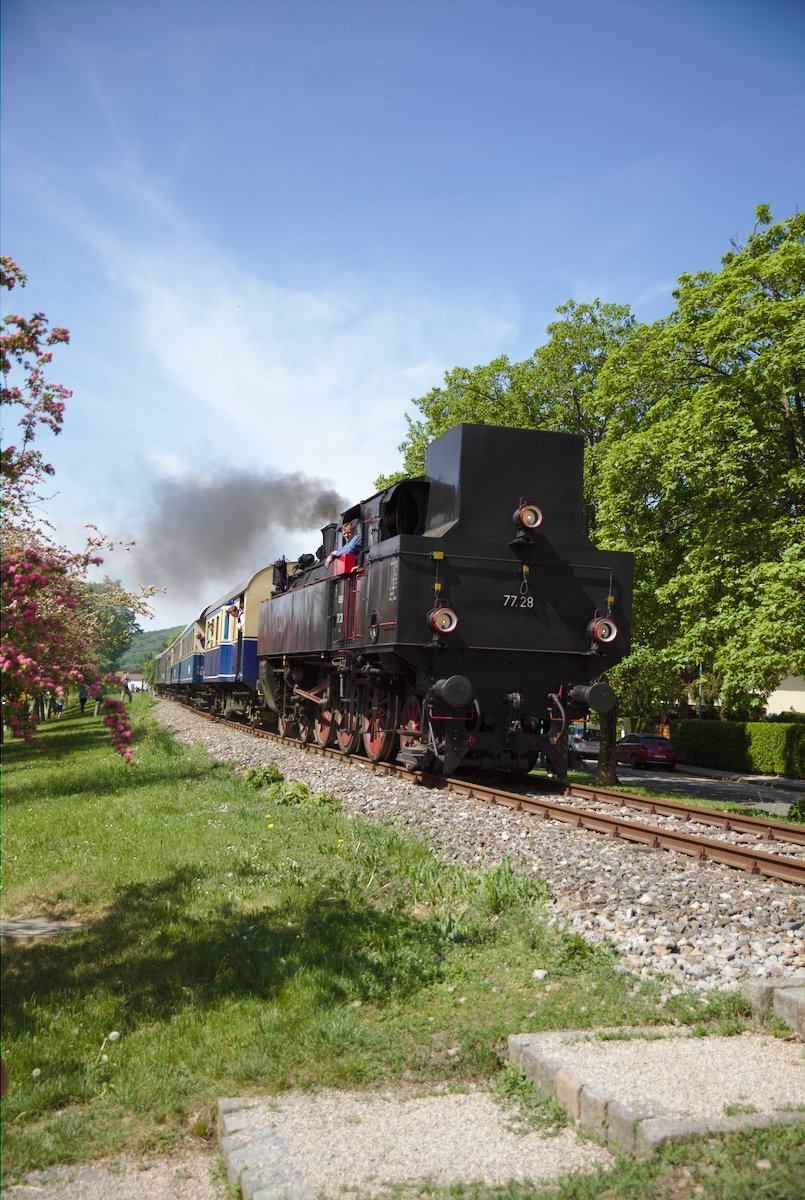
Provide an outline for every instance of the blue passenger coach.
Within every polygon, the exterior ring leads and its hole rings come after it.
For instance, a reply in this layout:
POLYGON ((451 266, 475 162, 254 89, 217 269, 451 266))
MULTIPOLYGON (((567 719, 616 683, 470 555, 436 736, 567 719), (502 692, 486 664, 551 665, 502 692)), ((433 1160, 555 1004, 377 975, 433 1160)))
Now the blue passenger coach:
POLYGON ((155 687, 158 692, 191 702, 212 712, 230 715, 246 715, 254 713, 258 679, 257 638, 260 603, 273 595, 274 564, 261 569, 229 590, 218 600, 204 609, 155 660, 155 687))
POLYGON ((234 587, 203 611, 201 619, 204 630, 204 650, 203 675, 206 700, 213 711, 237 713, 251 708, 258 682, 257 638, 260 603, 270 597, 273 591, 273 565, 259 569, 257 573, 234 587))
POLYGON ((201 615, 185 628, 173 642, 155 660, 154 682, 159 690, 168 689, 176 694, 183 693, 188 696, 198 694, 203 684, 203 642, 204 628, 202 618, 201 615))

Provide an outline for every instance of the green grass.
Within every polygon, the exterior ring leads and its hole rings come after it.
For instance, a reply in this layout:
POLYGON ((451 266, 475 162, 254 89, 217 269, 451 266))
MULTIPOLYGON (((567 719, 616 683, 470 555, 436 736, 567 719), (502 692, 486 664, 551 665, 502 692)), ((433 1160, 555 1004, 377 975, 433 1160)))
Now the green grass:
POLYGON ((513 873, 508 864, 474 871, 437 862, 426 847, 382 827, 343 816, 332 799, 268 772, 248 778, 175 741, 151 720, 148 698, 134 702, 137 766, 133 769, 113 755, 99 720, 71 709, 44 729, 44 742, 59 758, 18 742, 4 747, 3 874, 4 917, 54 917, 79 922, 79 928, 3 948, 3 1055, 12 1083, 3 1105, 4 1169, 11 1178, 30 1168, 167 1148, 212 1138, 215 1100, 225 1095, 270 1094, 290 1088, 347 1087, 498 1080, 504 1093, 517 1088, 504 1071, 506 1034, 546 1029, 665 1023, 674 1018, 712 1028, 747 1015, 734 997, 662 996, 662 985, 619 974, 614 954, 549 924, 546 887, 513 873), (545 980, 532 979, 535 967, 547 970, 545 980))

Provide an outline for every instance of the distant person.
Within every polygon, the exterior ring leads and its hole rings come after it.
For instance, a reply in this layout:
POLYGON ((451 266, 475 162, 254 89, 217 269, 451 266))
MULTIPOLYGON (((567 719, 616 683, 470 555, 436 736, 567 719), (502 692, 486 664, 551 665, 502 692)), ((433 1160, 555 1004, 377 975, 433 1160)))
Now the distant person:
POLYGON ((121 694, 121 701, 127 701, 131 704, 132 696, 129 677, 127 674, 124 679, 121 694))
POLYGON ((86 703, 89 697, 89 688, 84 684, 79 689, 78 695, 80 707, 81 715, 84 715, 86 703))
POLYGON ((56 694, 53 701, 55 714, 56 719, 61 719, 63 713, 64 703, 64 696, 56 694))
POLYGON ((329 567, 335 558, 338 558, 348 553, 357 553, 362 545, 362 532, 359 522, 348 520, 343 523, 341 529, 343 544, 340 549, 332 551, 325 560, 325 566, 329 567))

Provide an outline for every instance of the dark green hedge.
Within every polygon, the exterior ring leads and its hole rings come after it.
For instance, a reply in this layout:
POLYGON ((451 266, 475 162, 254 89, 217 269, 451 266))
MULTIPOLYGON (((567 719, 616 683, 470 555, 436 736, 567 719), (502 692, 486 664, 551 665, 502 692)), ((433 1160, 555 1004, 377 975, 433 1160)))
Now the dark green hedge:
POLYGON ((805 778, 805 725, 792 723, 697 720, 686 720, 671 723, 671 738, 677 749, 677 759, 680 764, 763 774, 776 774, 799 779, 805 778))

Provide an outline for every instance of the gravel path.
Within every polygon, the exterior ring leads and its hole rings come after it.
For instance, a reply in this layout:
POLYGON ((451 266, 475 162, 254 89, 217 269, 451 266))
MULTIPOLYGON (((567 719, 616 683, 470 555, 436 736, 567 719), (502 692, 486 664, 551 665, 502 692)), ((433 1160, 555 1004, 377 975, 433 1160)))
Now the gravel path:
POLYGON ((746 1111, 767 1114, 783 1110, 794 1110, 805 1104, 805 1057, 801 1043, 748 1032, 738 1037, 692 1037, 676 1029, 666 1031, 664 1038, 655 1028, 647 1038, 630 1037, 624 1040, 600 1040, 593 1034, 557 1032, 540 1035, 540 1050, 576 1071, 586 1083, 595 1086, 631 1110, 643 1108, 670 1118, 706 1118, 724 1115, 724 1107, 737 1106, 746 1111))
POLYGON ((110 1162, 102 1161, 88 1165, 56 1167, 30 1172, 23 1182, 3 1189, 4 1200, 230 1200, 217 1151, 180 1155, 123 1157, 110 1162))
POLYGON ((609 1166, 614 1160, 610 1152, 590 1141, 580 1140, 572 1129, 518 1133, 509 1128, 506 1114, 482 1088, 459 1094, 442 1092, 425 1096, 386 1091, 370 1093, 323 1091, 315 1095, 288 1094, 257 1106, 250 1117, 256 1130, 268 1121, 287 1148, 289 1161, 308 1189, 331 1200, 347 1196, 367 1198, 383 1193, 385 1188, 397 1184, 421 1185, 430 1182, 442 1185, 481 1182, 499 1186, 510 1180, 550 1180, 570 1169, 591 1170, 598 1164, 609 1166))

